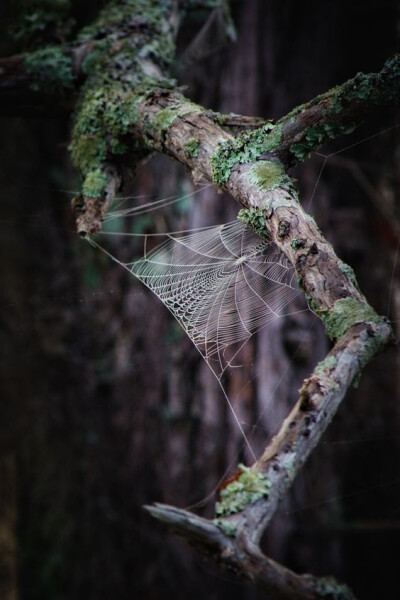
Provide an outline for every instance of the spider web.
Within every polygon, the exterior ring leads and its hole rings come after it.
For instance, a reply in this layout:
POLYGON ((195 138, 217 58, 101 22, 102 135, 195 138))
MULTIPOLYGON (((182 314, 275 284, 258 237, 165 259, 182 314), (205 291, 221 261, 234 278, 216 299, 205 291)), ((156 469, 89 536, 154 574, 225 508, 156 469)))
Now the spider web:
MULTIPOLYGON (((228 369, 242 366, 241 350, 255 333, 278 319, 291 314, 290 305, 294 298, 301 293, 294 277, 294 269, 280 251, 269 239, 260 237, 240 221, 236 220, 225 224, 193 230, 171 232, 159 234, 139 234, 117 231, 99 233, 89 241, 130 272, 152 291, 173 315, 191 340, 216 377, 234 418, 253 457, 254 452, 224 388, 222 379, 228 369), (99 242, 102 237, 116 235, 140 238, 143 244, 142 257, 129 261, 122 261, 114 255, 113 251, 99 242), (154 238, 162 240, 154 246, 154 238)), ((124 198, 119 204, 117 210, 109 214, 107 221, 140 215, 183 200, 175 197, 158 201, 156 205, 146 204, 128 209, 121 208, 124 198)), ((186 195, 183 199, 193 196, 194 192, 186 195)))
MULTIPOLYGON (((224 375, 233 368, 244 366, 249 357, 242 350, 254 334, 283 317, 300 312, 305 309, 293 309, 292 301, 301 293, 295 282, 293 269, 284 256, 270 240, 258 236, 238 220, 226 224, 198 229, 144 234, 133 233, 136 227, 122 226, 128 217, 138 217, 153 212, 157 221, 157 211, 166 207, 174 211, 174 205, 196 194, 197 190, 184 196, 172 196, 130 208, 123 208, 130 197, 122 198, 117 201, 114 211, 107 216, 106 227, 113 222, 117 225, 114 229, 98 234, 91 242, 136 277, 156 295, 173 315, 191 340, 214 374, 246 444, 255 459, 254 453, 248 437, 228 395, 224 375), (104 246, 99 242, 107 235, 141 238, 143 245, 142 255, 138 258, 121 260, 115 256, 113 244, 104 246)), ((315 154, 324 159, 309 201, 309 208, 312 203, 323 172, 330 158, 361 141, 326 155, 315 154)), ((257 423, 251 427, 253 432, 262 418, 259 414, 257 423)), ((270 405, 270 401, 261 408, 263 414, 270 405)), ((386 130, 368 137, 384 134, 386 130)), ((129 250, 131 258, 135 252, 129 250)), ((203 190, 213 186, 205 185, 203 190)), ((168 231, 168 218, 165 224, 168 231)))
POLYGON ((283 255, 271 242, 260 238, 242 223, 235 221, 227 224, 176 237, 169 234, 167 240, 130 266, 130 271, 155 293, 176 318, 215 374, 220 379, 228 366, 235 366, 235 359, 240 349, 255 332, 277 318, 284 316, 286 307, 300 291, 293 280, 293 269, 283 255))

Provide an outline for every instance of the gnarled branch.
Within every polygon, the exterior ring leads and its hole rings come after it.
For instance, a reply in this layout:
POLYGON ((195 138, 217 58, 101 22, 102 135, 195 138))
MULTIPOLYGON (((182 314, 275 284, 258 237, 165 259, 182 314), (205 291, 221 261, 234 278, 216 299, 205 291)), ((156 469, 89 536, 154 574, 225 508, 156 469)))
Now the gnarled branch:
MULTIPOLYGON (((297 403, 260 459, 245 473, 255 485, 255 491, 239 509, 235 504, 222 506, 217 522, 206 521, 179 509, 157 505, 149 509, 152 514, 170 525, 184 537, 213 555, 218 562, 241 577, 256 583, 272 597, 302 600, 333 597, 345 600, 353 598, 348 589, 333 582, 294 574, 265 557, 259 549, 259 541, 281 498, 327 427, 348 388, 361 370, 392 338, 390 325, 372 309, 359 289, 351 268, 340 261, 312 218, 302 209, 287 171, 289 167, 327 140, 353 129, 360 117, 376 106, 397 100, 400 84, 400 57, 389 59, 379 74, 358 75, 342 85, 297 108, 274 124, 267 122, 253 130, 234 136, 223 128, 230 121, 205 110, 184 97, 167 76, 174 53, 174 41, 179 20, 178 3, 174 0, 150 3, 140 0, 126 0, 125 4, 110 3, 92 26, 80 33, 74 45, 68 49, 47 49, 38 62, 28 58, 3 59, 0 69, 0 88, 16 91, 24 87, 53 85, 71 99, 80 87, 71 149, 74 161, 84 176, 83 195, 78 204, 78 230, 83 235, 99 230, 105 210, 120 187, 122 162, 129 154, 139 157, 154 150, 168 154, 187 166, 196 178, 204 177, 230 193, 245 209, 243 219, 259 233, 267 232, 293 265, 311 308, 323 321, 328 334, 337 343, 304 383, 297 403)), ((214 1, 201 3, 215 7, 214 1)))

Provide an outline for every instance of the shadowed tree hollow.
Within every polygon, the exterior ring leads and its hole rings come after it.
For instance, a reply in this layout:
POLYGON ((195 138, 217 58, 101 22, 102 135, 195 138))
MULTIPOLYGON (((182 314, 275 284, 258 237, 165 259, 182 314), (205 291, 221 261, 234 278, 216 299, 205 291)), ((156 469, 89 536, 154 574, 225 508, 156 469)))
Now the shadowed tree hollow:
POLYGON ((398 419, 395 339, 388 315, 397 323, 398 173, 397 109, 400 84, 400 57, 395 53, 398 2, 389 2, 376 23, 374 3, 348 8, 259 2, 123 0, 82 7, 72 1, 50 3, 35 1, 0 9, 10 30, 0 58, 0 111, 6 122, 2 149, 5 233, 2 260, 5 311, 3 424, 1 432, 3 494, 0 502, 2 579, 5 598, 129 597, 136 592, 151 598, 174 596, 295 599, 370 598, 396 593, 396 573, 388 548, 398 537, 398 419), (152 515, 196 548, 191 555, 147 515, 152 515), (392 489, 385 514, 373 501, 376 489, 392 489), (206 557, 211 569, 229 576, 229 583, 202 572, 198 556, 206 557), (371 48, 364 33, 373 22, 382 45, 371 48), (369 496, 362 508, 345 500, 364 492, 369 496), (73 191, 72 211, 62 190, 73 191), (380 558, 372 562, 370 548, 379 548, 380 558), (339 48, 335 37, 338 30, 344 33, 339 48), (169 311, 150 294, 153 290, 169 311))

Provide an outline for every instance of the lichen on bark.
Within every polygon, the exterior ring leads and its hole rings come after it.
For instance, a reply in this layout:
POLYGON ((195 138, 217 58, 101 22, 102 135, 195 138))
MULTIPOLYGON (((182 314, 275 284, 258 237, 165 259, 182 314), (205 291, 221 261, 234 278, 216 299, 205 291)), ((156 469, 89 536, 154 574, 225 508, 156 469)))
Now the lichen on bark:
POLYGON ((25 62, 26 71, 31 75, 32 80, 30 86, 33 91, 48 94, 57 94, 72 90, 74 78, 72 63, 72 58, 65 52, 61 46, 51 46, 49 47, 40 49, 26 55, 25 62))
POLYGON ((216 151, 210 160, 211 168, 214 181, 220 188, 230 178, 232 168, 236 165, 255 162, 262 154, 269 152, 278 146, 281 140, 282 126, 274 125, 268 121, 263 126, 252 132, 246 132, 228 141, 224 141, 220 143, 216 151))
POLYGON ((236 513, 242 510, 247 506, 268 495, 271 485, 267 478, 262 474, 255 471, 243 465, 239 465, 239 469, 241 473, 238 478, 227 485, 220 493, 220 501, 216 503, 215 510, 217 517, 226 516, 236 513))
POLYGON ((327 335, 331 340, 336 340, 343 336, 346 331, 352 326, 364 322, 369 322, 373 323, 382 321, 382 317, 379 317, 372 307, 366 303, 350 297, 337 300, 329 310, 315 310, 316 314, 320 317, 324 324, 327 335))
POLYGON ((138 153, 145 151, 144 145, 136 142, 127 135, 137 118, 137 108, 148 92, 157 85, 172 87, 174 82, 165 77, 164 73, 172 61, 175 49, 173 28, 164 26, 170 22, 167 17, 173 8, 172 0, 157 1, 128 0, 124 3, 112 2, 102 11, 93 25, 84 29, 78 37, 78 44, 93 40, 93 47, 84 60, 83 66, 87 79, 83 87, 75 118, 70 149, 73 162, 80 170, 85 180, 102 168, 108 158, 117 158, 131 151, 138 153))

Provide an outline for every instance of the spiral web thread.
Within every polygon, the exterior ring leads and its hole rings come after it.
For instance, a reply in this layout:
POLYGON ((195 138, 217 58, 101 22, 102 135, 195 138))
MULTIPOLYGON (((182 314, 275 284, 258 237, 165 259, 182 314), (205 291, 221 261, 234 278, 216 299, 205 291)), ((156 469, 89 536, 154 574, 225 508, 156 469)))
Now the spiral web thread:
MULTIPOLYGON (((295 281, 293 268, 276 246, 267 239, 260 237, 238 220, 226 224, 194 230, 159 234, 139 234, 119 232, 103 232, 90 241, 140 280, 158 297, 174 316, 192 341, 214 374, 251 455, 256 458, 242 425, 224 388, 222 378, 227 369, 240 366, 240 352, 255 332, 277 319, 290 314, 289 304, 300 292, 295 281), (143 257, 131 262, 121 262, 110 250, 99 244, 98 239, 105 235, 119 235, 143 238, 143 257), (154 243, 154 238, 162 237, 163 241, 148 252, 148 247, 154 243)), ((154 205, 148 204, 129 209, 116 210, 107 217, 108 222, 119 218, 134 217, 156 209, 154 205)), ((158 203, 157 208, 182 200, 167 198, 158 203)))
POLYGON ((235 359, 241 348, 255 332, 277 318, 284 316, 286 307, 300 291, 293 281, 293 269, 279 250, 269 241, 261 238, 239 221, 186 234, 179 237, 169 234, 164 242, 147 254, 142 259, 126 265, 132 273, 154 292, 175 317, 198 349, 219 380, 228 366, 235 366, 235 359))

